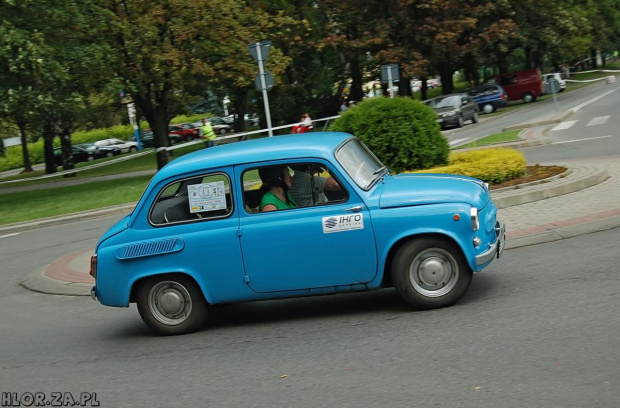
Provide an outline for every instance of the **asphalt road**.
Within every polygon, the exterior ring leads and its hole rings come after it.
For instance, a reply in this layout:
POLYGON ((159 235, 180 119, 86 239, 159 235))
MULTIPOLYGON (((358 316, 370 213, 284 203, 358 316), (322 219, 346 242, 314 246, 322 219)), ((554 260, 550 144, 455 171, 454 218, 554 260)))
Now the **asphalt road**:
POLYGON ((0 239, 1 284, 0 379, 1 392, 96 392, 101 406, 310 407, 409 407, 613 407, 620 401, 620 369, 618 347, 620 306, 617 243, 620 239, 620 228, 547 244, 511 250, 476 277, 466 297, 453 308, 412 313, 398 302, 392 291, 262 302, 213 308, 211 325, 196 334, 177 337, 153 337, 139 318, 136 308, 118 309, 104 307, 88 298, 53 296, 32 293, 17 285, 22 275, 58 257, 91 244, 116 218, 109 218, 42 229, 0 239))

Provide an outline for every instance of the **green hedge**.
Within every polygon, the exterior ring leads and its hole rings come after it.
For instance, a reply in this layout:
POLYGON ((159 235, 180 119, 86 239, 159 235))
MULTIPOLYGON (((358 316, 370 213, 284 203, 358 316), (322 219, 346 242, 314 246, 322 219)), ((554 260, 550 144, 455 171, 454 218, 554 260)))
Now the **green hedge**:
POLYGON ((522 153, 512 149, 506 148, 493 148, 491 149, 486 149, 463 152, 451 153, 449 165, 420 171, 407 171, 405 172, 426 173, 441 173, 463 175, 473 177, 482 180, 491 184, 495 184, 518 177, 526 173, 526 161, 522 153))
POLYGON ((432 109, 419 101, 415 101, 409 98, 384 98, 378 97, 365 100, 356 107, 351 108, 346 111, 330 126, 330 130, 350 133, 361 139, 378 157, 387 166, 398 173, 407 169, 424 169, 447 163, 449 152, 449 144, 445 137, 441 134, 436 115, 432 109))

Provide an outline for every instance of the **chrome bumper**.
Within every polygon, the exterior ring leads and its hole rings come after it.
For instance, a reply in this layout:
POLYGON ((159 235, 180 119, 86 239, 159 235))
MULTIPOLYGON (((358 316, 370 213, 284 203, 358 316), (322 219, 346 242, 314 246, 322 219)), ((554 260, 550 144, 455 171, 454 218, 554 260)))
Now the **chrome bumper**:
POLYGON ((487 250, 479 255, 476 256, 476 264, 477 266, 485 264, 491 261, 495 257, 499 258, 502 254, 505 246, 505 224, 497 221, 495 227, 496 234, 497 238, 495 243, 491 244, 487 250))

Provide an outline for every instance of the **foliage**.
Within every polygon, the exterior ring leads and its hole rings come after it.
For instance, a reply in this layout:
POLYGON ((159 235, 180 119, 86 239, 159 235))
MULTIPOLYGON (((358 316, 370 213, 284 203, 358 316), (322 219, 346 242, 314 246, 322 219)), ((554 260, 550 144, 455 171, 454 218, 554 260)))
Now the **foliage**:
POLYGON ((399 172, 405 169, 424 169, 434 166, 446 164, 449 152, 448 142, 442 134, 436 121, 436 115, 432 109, 419 101, 415 101, 409 98, 383 98, 379 97, 366 100, 357 106, 346 111, 331 125, 330 130, 348 132, 360 138, 378 157, 387 166, 394 171, 399 172))
POLYGON ((496 148, 454 153, 450 153, 450 162, 448 166, 440 167, 414 172, 419 173, 443 173, 469 176, 482 180, 491 184, 496 184, 506 180, 509 180, 524 174, 526 170, 526 161, 522 153, 512 149, 504 148, 496 148))

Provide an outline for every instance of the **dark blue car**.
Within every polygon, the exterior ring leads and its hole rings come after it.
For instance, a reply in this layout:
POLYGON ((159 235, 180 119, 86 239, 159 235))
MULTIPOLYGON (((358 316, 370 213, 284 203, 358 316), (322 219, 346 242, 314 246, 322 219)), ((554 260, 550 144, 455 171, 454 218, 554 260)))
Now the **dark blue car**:
POLYGON ((500 85, 494 84, 486 84, 470 88, 465 91, 478 105, 480 111, 487 114, 494 112, 497 108, 505 106, 508 102, 508 98, 506 92, 500 85))

